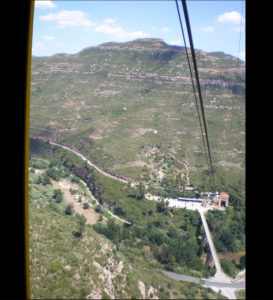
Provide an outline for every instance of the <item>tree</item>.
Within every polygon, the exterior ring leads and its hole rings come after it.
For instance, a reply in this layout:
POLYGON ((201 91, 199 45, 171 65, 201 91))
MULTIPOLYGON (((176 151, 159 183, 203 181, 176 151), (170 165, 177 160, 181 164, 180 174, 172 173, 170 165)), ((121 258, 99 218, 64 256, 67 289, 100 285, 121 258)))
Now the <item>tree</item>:
POLYGON ((41 178, 41 182, 43 185, 50 184, 51 184, 50 177, 46 174, 48 173, 43 173, 42 177, 41 178))
POLYGON ((235 266, 234 267, 233 263, 228 260, 224 258, 220 259, 221 266, 223 270, 226 274, 232 278, 236 278, 235 277, 237 273, 235 266))
POLYGON ((168 261, 167 268, 171 271, 173 271, 175 266, 175 257, 172 255, 170 255, 168 259, 168 261))
POLYGON ((160 199, 162 200, 156 204, 157 212, 162 213, 168 211, 168 206, 169 202, 168 201, 166 202, 165 203, 164 199, 160 199))
POLYGON ((244 255, 242 256, 241 256, 239 260, 241 269, 244 269, 245 267, 245 255, 244 255))
POLYGON ((233 244, 235 240, 235 238, 231 231, 228 229, 224 229, 220 237, 220 239, 223 244, 229 251, 233 252, 233 244))
POLYGON ((73 187, 70 187, 69 192, 73 195, 75 195, 77 192, 78 191, 71 188, 73 187))
POLYGON ((96 212, 99 213, 101 212, 101 206, 99 205, 97 205, 95 209, 96 212))
POLYGON ((61 203, 63 200, 63 194, 61 190, 59 189, 55 189, 54 192, 53 198, 54 198, 56 203, 61 203))
POLYGON ((68 215, 72 215, 74 212, 74 207, 73 203, 69 203, 66 207, 65 210, 65 214, 68 215))
POLYGON ((83 215, 81 215, 77 214, 76 217, 78 218, 78 222, 80 237, 82 237, 82 233, 83 233, 85 229, 85 225, 87 220, 85 216, 83 215))
POLYGON ((86 201, 83 205, 84 210, 85 209, 88 209, 89 207, 89 205, 86 201))
POLYGON ((146 190, 144 185, 142 181, 140 181, 138 187, 138 189, 136 193, 136 198, 139 199, 140 199, 144 198, 146 190))
POLYGON ((115 240, 116 238, 120 236, 120 226, 114 223, 116 222, 112 219, 109 219, 107 225, 107 230, 105 234, 107 238, 112 239, 110 240, 115 240))
POLYGON ((50 168, 46 171, 46 172, 48 176, 57 181, 60 180, 61 176, 61 171, 54 167, 50 168))

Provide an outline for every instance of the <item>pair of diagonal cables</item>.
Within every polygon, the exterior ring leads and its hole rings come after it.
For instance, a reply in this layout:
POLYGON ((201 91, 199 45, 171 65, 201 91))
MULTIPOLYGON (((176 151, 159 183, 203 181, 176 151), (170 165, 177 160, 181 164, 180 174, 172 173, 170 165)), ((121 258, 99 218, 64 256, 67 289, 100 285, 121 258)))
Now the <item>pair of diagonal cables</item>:
POLYGON ((191 30, 187 8, 185 0, 181 0, 185 18, 186 26, 187 28, 190 45, 193 64, 195 75, 196 83, 198 91, 199 97, 199 104, 198 102, 196 94, 192 71, 188 52, 182 23, 178 4, 177 0, 176 1, 176 5, 180 23, 182 33, 186 52, 189 67, 191 78, 192 85, 197 109, 199 122, 201 130, 202 138, 206 155, 207 162, 212 178, 214 186, 215 187, 214 173, 212 163, 211 154, 208 137, 208 133, 206 124, 204 108, 199 79, 195 54, 191 30), (203 127, 205 134, 205 140, 204 138, 203 127), (201 109, 201 115, 200 112, 200 107, 201 109))

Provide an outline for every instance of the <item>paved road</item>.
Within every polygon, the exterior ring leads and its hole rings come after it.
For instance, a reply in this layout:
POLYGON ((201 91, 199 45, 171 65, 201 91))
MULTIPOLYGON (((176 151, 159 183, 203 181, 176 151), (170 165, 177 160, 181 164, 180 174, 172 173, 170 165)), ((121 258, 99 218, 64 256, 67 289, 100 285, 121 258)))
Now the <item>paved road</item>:
POLYGON ((171 272, 161 270, 157 270, 160 271, 165 275, 175 280, 180 281, 185 281, 194 283, 199 284, 205 287, 209 287, 213 289, 213 290, 217 292, 221 291, 222 294, 230 299, 236 299, 235 294, 235 290, 245 289, 245 283, 236 283, 230 282, 230 283, 215 281, 215 279, 203 279, 182 275, 171 272))
POLYGON ((201 284, 201 279, 199 278, 187 276, 171 272, 161 270, 157 270, 160 271, 167 276, 173 279, 180 281, 184 281, 191 282, 199 284, 201 284))
POLYGON ((245 289, 246 286, 245 283, 222 283, 216 282, 205 280, 205 282, 203 284, 210 287, 226 288, 239 289, 245 289))
POLYGON ((201 207, 199 207, 198 210, 200 214, 205 232, 208 240, 211 252, 214 262, 216 270, 216 273, 214 277, 214 281, 224 283, 224 282, 229 283, 233 282, 232 281, 222 270, 221 266, 215 247, 211 237, 209 228, 207 222, 205 218, 205 211, 206 213, 208 209, 201 207))
MULTIPOLYGON (((221 289, 222 294, 226 296, 230 299, 236 299, 235 294, 235 290, 240 289, 245 289, 245 283, 235 283, 230 280, 222 271, 219 259, 218 258, 214 244, 211 238, 210 233, 204 214, 207 210, 202 207, 198 208, 206 234, 210 247, 213 258, 215 264, 216 272, 214 278, 202 280, 201 279, 169 272, 160 270, 163 274, 169 277, 179 281, 186 281, 195 283, 200 284, 204 286, 213 288, 217 292, 221 289)), ((85 157, 79 153, 65 146, 56 143, 50 142, 50 144, 62 147, 73 152, 80 157, 90 165, 106 176, 110 177, 117 180, 127 183, 127 181, 116 177, 109 174, 103 171, 96 166, 92 163, 85 157)))
POLYGON ((188 276, 183 275, 171 272, 161 270, 157 270, 160 271, 167 276, 173 279, 180 281, 184 281, 191 282, 208 286, 212 287, 213 286, 220 288, 227 288, 240 289, 244 289, 245 287, 245 283, 223 283, 209 279, 202 279, 194 277, 188 276))
POLYGON ((207 210, 202 207, 198 208, 206 234, 215 265, 216 273, 214 277, 209 279, 201 279, 183 275, 178 274, 161 270, 162 273, 171 278, 175 280, 182 281, 186 281, 196 283, 204 286, 205 287, 209 287, 213 289, 213 290, 217 292, 221 291, 222 294, 230 299, 236 299, 235 291, 239 289, 245 289, 245 283, 235 283, 228 277, 223 273, 217 253, 213 242, 210 233, 204 214, 207 210))
POLYGON ((214 244, 211 237, 207 222, 205 218, 204 213, 207 211, 203 209, 205 208, 200 207, 198 210, 200 214, 202 221, 205 232, 208 240, 212 256, 215 264, 216 271, 222 273, 221 267, 214 244))

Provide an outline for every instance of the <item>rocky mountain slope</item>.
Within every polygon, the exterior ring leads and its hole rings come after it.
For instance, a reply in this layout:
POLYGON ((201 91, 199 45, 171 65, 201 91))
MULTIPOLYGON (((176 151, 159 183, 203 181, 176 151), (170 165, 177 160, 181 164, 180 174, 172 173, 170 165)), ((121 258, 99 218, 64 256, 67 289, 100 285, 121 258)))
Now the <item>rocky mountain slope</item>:
MULTIPOLYGON (((208 169, 201 133, 185 48, 167 45, 162 39, 139 39, 131 42, 121 43, 113 42, 87 48, 73 55, 59 54, 49 57, 33 57, 32 64, 30 123, 30 133, 32 137, 38 137, 73 147, 106 171, 137 177, 137 166, 152 168, 154 155, 172 154, 186 165, 190 173, 191 183, 198 184, 200 180, 198 174, 208 169)), ((207 53, 201 50, 196 50, 196 54, 210 144, 216 180, 231 183, 239 180, 244 182, 245 163, 245 64, 234 57, 221 52, 207 53)))

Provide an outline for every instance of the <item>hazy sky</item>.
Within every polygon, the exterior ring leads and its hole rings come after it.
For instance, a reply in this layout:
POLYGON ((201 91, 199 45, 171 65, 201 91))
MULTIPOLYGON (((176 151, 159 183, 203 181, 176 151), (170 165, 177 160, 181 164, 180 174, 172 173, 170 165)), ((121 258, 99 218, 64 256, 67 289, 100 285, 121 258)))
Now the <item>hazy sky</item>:
MULTIPOLYGON (((168 44, 184 46, 175 0, 161 1, 66 1, 61 1, 35 1, 32 54, 36 56, 48 56, 58 53, 74 54, 87 47, 99 45, 103 43, 112 41, 121 42, 129 41, 139 38, 161 38, 168 44)), ((245 61, 245 1, 203 1, 197 1, 191 0, 186 2, 190 21, 194 47, 208 52, 217 51, 222 51, 233 56, 238 57, 245 61)), ((187 38, 187 33, 181 1, 178 1, 185 34, 187 38)), ((186 38, 188 48, 190 44, 186 38)))

